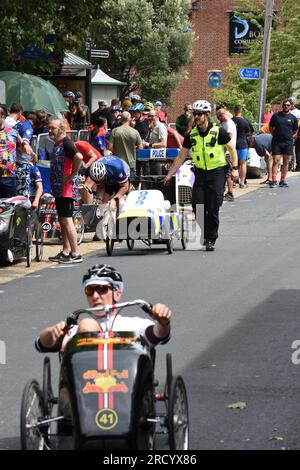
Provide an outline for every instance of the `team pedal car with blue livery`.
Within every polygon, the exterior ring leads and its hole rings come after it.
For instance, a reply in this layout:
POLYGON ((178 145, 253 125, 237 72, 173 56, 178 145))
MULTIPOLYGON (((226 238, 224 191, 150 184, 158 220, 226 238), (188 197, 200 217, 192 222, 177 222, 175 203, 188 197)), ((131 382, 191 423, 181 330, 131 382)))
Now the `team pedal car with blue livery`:
MULTIPOLYGON (((44 363, 42 389, 36 380, 29 380, 24 389, 21 408, 21 445, 23 450, 80 449, 108 450, 119 449, 151 450, 160 445, 166 446, 166 436, 171 450, 188 450, 189 440, 189 426, 187 394, 184 382, 181 376, 173 376, 171 354, 166 354, 166 377, 163 391, 156 393, 157 382, 154 375, 155 361, 155 349, 150 349, 144 339, 135 332, 117 332, 108 327, 104 333, 77 333, 68 343, 61 359, 58 396, 54 396, 51 383, 50 359, 46 356, 44 363)), ((108 321, 110 312, 128 307, 139 306, 151 316, 152 305, 142 300, 136 300, 91 309, 77 310, 67 320, 68 325, 76 324, 81 315, 89 315, 96 319, 95 310, 105 310, 108 321)))
POLYGON ((22 196, 11 197, 13 198, 0 199, 0 261, 10 265, 15 261, 21 258, 26 258, 27 263, 27 267, 31 267, 33 245, 35 244, 36 248, 36 259, 38 262, 42 260, 43 252, 43 242, 42 229, 38 219, 37 213, 35 209, 31 207, 30 200, 22 196))
POLYGON ((126 240, 127 246, 130 251, 134 248, 135 241, 139 240, 150 247, 153 245, 165 245, 169 254, 173 253, 174 239, 180 240, 184 250, 186 248, 187 236, 187 218, 182 211, 178 213, 176 204, 172 206, 169 200, 166 200, 162 191, 155 189, 142 189, 131 191, 128 195, 123 206, 115 215, 111 214, 108 218, 104 217, 102 224, 107 224, 105 233, 106 249, 108 256, 112 255, 115 242, 119 242, 126 240))

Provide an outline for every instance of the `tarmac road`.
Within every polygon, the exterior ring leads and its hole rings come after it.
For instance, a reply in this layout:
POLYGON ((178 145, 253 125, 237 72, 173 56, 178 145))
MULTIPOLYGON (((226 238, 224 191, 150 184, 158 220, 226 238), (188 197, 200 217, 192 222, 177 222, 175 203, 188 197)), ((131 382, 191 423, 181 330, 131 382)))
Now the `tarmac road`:
MULTIPOLYGON (((42 328, 63 318, 70 312, 85 304, 80 285, 81 276, 92 263, 109 262, 123 272, 127 284, 123 299, 144 298, 152 302, 159 301, 169 304, 174 311, 172 341, 159 349, 157 357, 157 373, 163 386, 165 352, 172 351, 174 372, 183 375, 188 391, 190 413, 191 449, 294 449, 300 447, 300 365, 294 365, 291 360, 293 342, 300 339, 300 259, 298 245, 300 226, 300 177, 296 174, 289 182, 289 190, 263 188, 243 196, 235 202, 222 207, 220 235, 214 254, 196 250, 185 252, 178 247, 170 257, 165 251, 145 247, 129 252, 124 244, 116 248, 113 258, 108 258, 104 251, 87 255, 82 265, 65 267, 53 266, 22 278, 0 285, 1 324, 0 339, 6 343, 6 365, 0 365, 0 449, 19 449, 19 413, 22 390, 27 380, 34 376, 41 382, 43 356, 35 352, 33 345, 34 338, 42 328), (230 409, 226 407, 239 402, 245 403, 245 409, 230 409)), ((53 355, 53 376, 57 378, 58 370, 57 358, 53 355)))

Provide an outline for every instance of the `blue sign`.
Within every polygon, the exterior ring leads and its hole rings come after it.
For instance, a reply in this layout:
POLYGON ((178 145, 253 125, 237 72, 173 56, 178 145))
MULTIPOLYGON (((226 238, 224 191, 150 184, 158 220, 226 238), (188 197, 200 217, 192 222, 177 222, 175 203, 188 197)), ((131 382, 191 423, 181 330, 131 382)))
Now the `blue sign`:
POLYGON ((213 72, 209 75, 208 79, 208 83, 211 88, 220 88, 222 84, 222 81, 220 73, 214 72, 213 72))
POLYGON ((258 68, 241 68, 239 74, 241 79, 250 79, 259 80, 260 78, 260 69, 258 68))

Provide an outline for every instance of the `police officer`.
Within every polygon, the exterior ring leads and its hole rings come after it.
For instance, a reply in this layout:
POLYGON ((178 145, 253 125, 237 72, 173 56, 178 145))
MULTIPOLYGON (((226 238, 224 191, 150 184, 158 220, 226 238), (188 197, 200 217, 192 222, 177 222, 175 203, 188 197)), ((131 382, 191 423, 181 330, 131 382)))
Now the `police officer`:
POLYGON ((192 150, 192 157, 195 167, 195 182, 193 187, 192 200, 193 211, 196 215, 196 219, 199 220, 196 211, 197 205, 204 205, 204 243, 206 247, 206 251, 214 251, 215 247, 215 242, 218 237, 219 217, 219 209, 222 204, 228 166, 225 155, 224 146, 227 148, 231 156, 232 165, 231 174, 235 181, 238 177, 238 167, 237 154, 235 148, 231 143, 231 139, 228 133, 223 128, 213 124, 209 119, 211 111, 211 106, 209 102, 205 100, 197 100, 193 105, 194 124, 192 129, 185 137, 182 148, 179 155, 174 162, 165 179, 165 184, 168 184, 177 170, 189 156, 191 148, 192 150))

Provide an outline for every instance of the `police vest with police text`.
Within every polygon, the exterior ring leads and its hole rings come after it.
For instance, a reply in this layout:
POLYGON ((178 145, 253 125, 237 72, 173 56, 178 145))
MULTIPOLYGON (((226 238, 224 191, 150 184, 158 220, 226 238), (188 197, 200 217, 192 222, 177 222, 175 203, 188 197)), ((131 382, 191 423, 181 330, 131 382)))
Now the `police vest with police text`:
POLYGON ((194 162, 196 168, 207 170, 212 170, 221 167, 226 166, 227 162, 226 159, 223 145, 218 144, 219 128, 218 126, 214 125, 209 131, 205 137, 201 137, 197 128, 192 129, 190 134, 190 138, 192 143, 192 158, 194 162))

